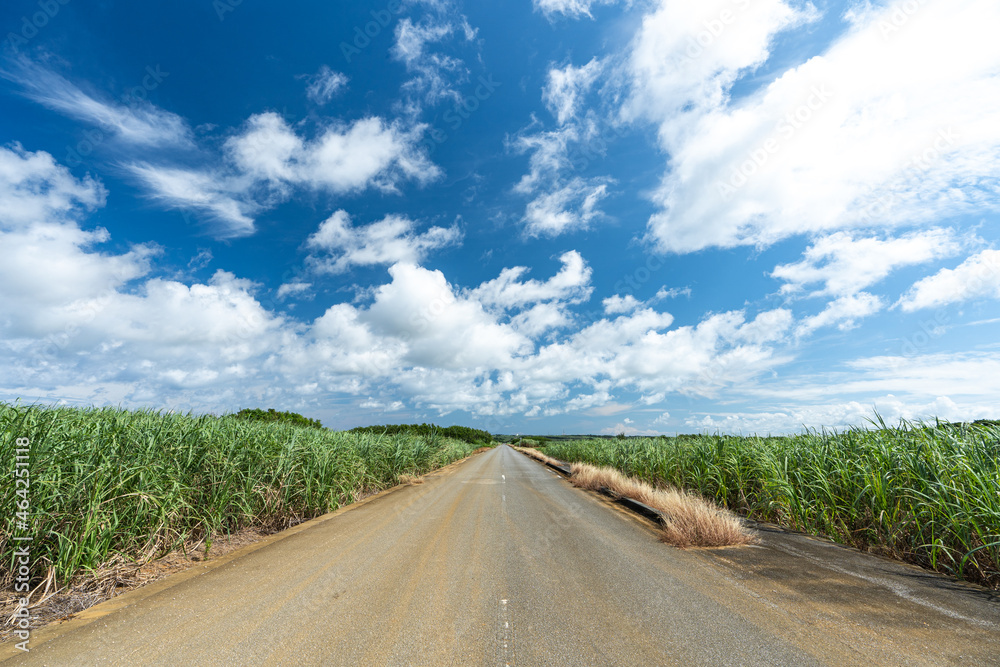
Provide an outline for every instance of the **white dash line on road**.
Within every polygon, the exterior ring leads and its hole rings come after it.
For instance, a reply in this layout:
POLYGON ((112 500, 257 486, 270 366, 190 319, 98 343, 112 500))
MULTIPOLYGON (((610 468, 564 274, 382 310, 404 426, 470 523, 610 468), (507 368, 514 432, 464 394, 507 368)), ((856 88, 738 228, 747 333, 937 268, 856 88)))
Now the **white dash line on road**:
POLYGON ((507 667, 511 667, 515 662, 514 637, 514 632, 509 603, 508 599, 501 599, 498 611, 498 633, 497 638, 498 660, 498 664, 507 667))

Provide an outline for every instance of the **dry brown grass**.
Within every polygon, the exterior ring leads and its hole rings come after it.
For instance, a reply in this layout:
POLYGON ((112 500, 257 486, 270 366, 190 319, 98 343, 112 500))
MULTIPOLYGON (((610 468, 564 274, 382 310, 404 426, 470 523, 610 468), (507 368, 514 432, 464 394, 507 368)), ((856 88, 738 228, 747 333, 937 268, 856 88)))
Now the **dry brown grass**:
POLYGON ((663 541, 679 547, 711 547, 743 545, 755 542, 755 538, 736 515, 698 496, 672 488, 658 489, 643 481, 628 477, 613 468, 592 466, 588 464, 574 463, 571 467, 572 473, 571 482, 581 488, 596 490, 606 488, 616 495, 627 497, 663 512, 663 541))
POLYGON ((511 445, 514 449, 528 456, 544 463, 555 465, 562 465, 562 462, 552 458, 537 450, 531 448, 515 446, 511 445))
POLYGON ((424 481, 422 477, 407 474, 403 474, 399 476, 399 484, 412 485, 422 484, 424 481))

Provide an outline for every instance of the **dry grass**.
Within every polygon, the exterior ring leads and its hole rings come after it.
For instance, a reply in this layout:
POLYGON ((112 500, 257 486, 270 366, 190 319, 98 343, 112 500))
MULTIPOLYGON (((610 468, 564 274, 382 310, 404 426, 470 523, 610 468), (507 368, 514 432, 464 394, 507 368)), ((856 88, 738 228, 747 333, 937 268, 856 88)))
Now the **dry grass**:
POLYGON ((713 547, 751 544, 756 540, 736 515, 696 495, 685 493, 673 488, 657 489, 645 482, 628 477, 613 468, 592 466, 588 464, 574 463, 571 467, 572 473, 571 482, 581 488, 595 490, 606 488, 614 494, 632 499, 658 510, 664 514, 662 541, 680 547, 713 547))
POLYGON ((543 453, 531 448, 515 446, 511 445, 514 449, 532 458, 544 463, 555 465, 562 465, 562 462, 556 459, 549 457, 543 453))
POLYGON ((406 474, 401 474, 399 477, 399 484, 411 485, 415 485, 422 484, 424 480, 422 477, 406 474))

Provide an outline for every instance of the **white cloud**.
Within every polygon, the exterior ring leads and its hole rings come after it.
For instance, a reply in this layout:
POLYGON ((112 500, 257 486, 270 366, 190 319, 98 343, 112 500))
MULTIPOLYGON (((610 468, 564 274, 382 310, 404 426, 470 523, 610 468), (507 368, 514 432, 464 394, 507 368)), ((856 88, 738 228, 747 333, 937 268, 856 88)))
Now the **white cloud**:
POLYGON ((406 70, 415 76, 403 85, 404 90, 433 104, 447 98, 460 103, 461 97, 452 85, 468 79, 468 72, 462 59, 440 53, 432 52, 428 46, 445 40, 460 32, 466 41, 474 40, 477 32, 469 24, 465 16, 459 15, 447 17, 440 16, 448 7, 437 7, 439 16, 426 16, 416 23, 410 18, 403 18, 398 24, 395 31, 396 41, 390 52, 395 59, 405 64, 406 70))
POLYGON ((920 264, 956 254, 961 247, 952 230, 935 228, 884 240, 874 237, 857 238, 851 232, 840 232, 818 239, 805 252, 801 261, 791 264, 780 265, 771 273, 772 277, 785 281, 781 293, 792 294, 800 292, 808 285, 822 282, 822 288, 813 291, 809 296, 848 296, 879 282, 899 267, 920 264))
POLYGON ((412 179, 423 185, 441 176, 441 171, 427 159, 417 146, 424 129, 422 125, 407 130, 398 125, 388 125, 380 118, 368 117, 349 124, 330 127, 307 148, 300 180, 317 188, 325 188, 335 192, 349 192, 372 186, 391 192, 396 190, 396 184, 403 179, 412 179))
POLYGON ((81 210, 91 210, 105 204, 106 192, 102 185, 88 175, 83 180, 74 178, 67 168, 57 164, 50 154, 41 151, 33 152, 25 151, 20 144, 15 143, 10 148, 0 147, 0 199, 3 203, 0 213, 0 224, 5 228, 18 227, 42 220, 64 220, 67 216, 73 217, 81 210))
POLYGON ((228 139, 225 144, 225 151, 230 161, 240 172, 253 178, 278 184, 300 180, 298 172, 305 148, 305 144, 279 114, 271 111, 251 116, 247 121, 242 132, 228 139))
POLYGON ((676 298, 680 296, 685 296, 690 297, 692 293, 691 287, 677 288, 678 287, 668 288, 664 286, 658 290, 654 298, 657 301, 670 298, 676 298))
POLYGON ((526 235, 534 237, 553 237, 572 231, 587 229, 592 221, 605 215, 598 207, 600 201, 608 196, 608 183, 595 179, 585 179, 575 176, 572 180, 563 184, 555 185, 555 189, 540 194, 527 204, 524 218, 526 235))
POLYGON ((802 406, 791 409, 755 412, 715 413, 684 420, 687 426, 699 431, 766 435, 773 434, 799 433, 807 429, 845 429, 857 426, 871 428, 877 427, 873 424, 877 414, 888 425, 897 425, 902 420, 913 422, 938 418, 947 421, 972 421, 976 419, 994 417, 995 413, 989 405, 975 404, 960 405, 946 395, 931 399, 905 400, 891 394, 874 397, 870 402, 848 401, 802 406))
POLYGON ((546 301, 559 301, 569 303, 581 303, 589 299, 592 289, 590 282, 592 271, 578 252, 569 250, 560 257, 563 266, 555 276, 543 282, 535 280, 520 281, 521 277, 530 270, 526 267, 505 268, 497 278, 483 283, 469 292, 470 296, 487 307, 495 307, 503 311, 546 301))
POLYGON ((529 160, 529 173, 524 175, 515 187, 515 191, 524 194, 530 194, 546 183, 555 179, 560 171, 570 166, 567 149, 571 142, 580 140, 580 129, 574 123, 554 131, 526 132, 519 133, 510 144, 510 148, 520 153, 531 153, 529 160))
POLYGON ((646 392, 675 392, 700 395, 714 395, 720 387, 743 382, 789 359, 774 352, 770 344, 785 339, 792 321, 791 313, 783 309, 762 313, 752 322, 745 322, 744 314, 735 311, 709 316, 696 325, 667 330, 673 322, 673 316, 646 308, 612 319, 599 320, 562 340, 540 348, 536 356, 525 360, 527 376, 532 383, 586 381, 605 376, 614 386, 646 392))
POLYGON ((603 300, 602 302, 605 314, 619 314, 632 312, 642 305, 634 296, 627 294, 624 297, 620 295, 614 295, 603 300))
POLYGON ((575 116, 584 96, 588 91, 602 71, 602 63, 595 57, 585 65, 578 67, 568 65, 561 69, 553 68, 548 71, 547 84, 543 91, 543 98, 548 108, 556 118, 560 125, 564 124, 575 116))
POLYGON ((703 3, 665 3, 646 19, 629 56, 632 96, 628 116, 648 119, 659 126, 661 144, 671 161, 655 200, 662 209, 649 220, 649 236, 662 250, 684 252, 712 246, 767 245, 792 235, 851 228, 914 225, 974 211, 996 210, 995 184, 1000 128, 993 120, 1000 112, 1000 94, 992 64, 1000 59, 1000 43, 990 37, 990 26, 1000 22, 1000 7, 972 0, 921 4, 900 29, 886 33, 885 22, 891 20, 892 6, 866 13, 822 54, 784 72, 777 79, 742 97, 731 97, 733 82, 768 59, 773 36, 817 17, 813 9, 798 10, 782 0, 749 3, 741 12, 722 1, 703 3), (732 11, 729 22, 716 26, 720 34, 704 36, 705 22, 719 20, 725 7, 732 11))
MULTIPOLYGON (((551 414, 582 409, 607 411, 616 390, 636 390, 648 397, 676 392, 707 396, 768 371, 786 360, 774 347, 787 337, 792 318, 786 310, 767 311, 748 322, 741 311, 711 315, 696 325, 673 328, 673 316, 644 307, 573 330, 572 307, 590 300, 592 271, 575 250, 560 255, 561 268, 546 278, 527 279, 525 267, 506 268, 494 279, 466 290, 450 284, 444 274, 398 258, 421 254, 440 242, 415 232, 410 221, 390 218, 365 227, 352 227, 343 212, 319 229, 311 243, 312 249, 350 258, 347 263, 389 263, 390 282, 376 286, 360 304, 334 304, 313 322, 295 322, 264 307, 255 296, 259 286, 219 269, 208 282, 185 283, 156 276, 151 263, 156 248, 139 246, 119 255, 100 252, 110 236, 102 230, 84 231, 78 220, 104 196, 98 183, 73 178, 45 154, 6 151, 0 164, 33 175, 28 185, 0 190, 0 209, 49 211, 54 219, 7 225, 0 234, 0 374, 17 379, 4 390, 41 399, 97 400, 203 410, 230 410, 244 403, 319 406, 338 396, 358 403, 371 399, 444 412, 463 410, 482 415, 551 414), (29 205, 30 191, 40 200, 29 205)), ((295 280, 278 289, 281 298, 309 291, 309 284, 295 280)))
POLYGON ((361 227, 353 227, 349 215, 343 210, 338 210, 320 225, 307 241, 307 246, 315 253, 309 258, 313 268, 322 272, 341 273, 348 271, 352 266, 388 265, 402 262, 414 264, 419 263, 430 251, 460 243, 462 234, 457 226, 446 228, 434 226, 421 234, 415 233, 415 223, 404 216, 390 215, 377 222, 361 227))
POLYGON ((563 174, 572 167, 569 155, 569 146, 594 138, 597 132, 597 122, 589 117, 583 121, 573 119, 553 131, 534 131, 539 122, 533 117, 532 124, 507 143, 509 148, 520 153, 530 153, 529 170, 514 187, 515 192, 533 197, 527 204, 523 221, 525 235, 532 237, 553 237, 570 232, 589 228, 591 222, 604 216, 604 212, 597 206, 609 195, 608 186, 615 181, 608 177, 567 177, 563 174))
POLYGON ((289 296, 300 295, 306 295, 312 287, 312 283, 297 281, 281 284, 277 291, 277 298, 281 300, 289 296))
POLYGON ((840 330, 844 331, 857 327, 857 321, 880 311, 885 305, 881 298, 866 292, 859 292, 842 296, 828 303, 826 307, 819 314, 804 318, 796 330, 796 335, 800 337, 807 335, 820 328, 836 324, 840 330))
POLYGON ((728 431, 759 432, 786 432, 823 426, 842 428, 853 425, 862 425, 874 417, 875 409, 890 425, 901 419, 941 419, 955 421, 996 418, 996 397, 1000 391, 1000 356, 994 351, 924 354, 912 348, 903 354, 862 358, 846 363, 843 369, 832 369, 826 373, 801 376, 788 375, 769 383, 750 388, 748 394, 773 405, 758 412, 710 415, 703 423, 695 419, 689 420, 688 425, 728 431))
POLYGON ((250 116, 242 131, 226 140, 224 147, 225 165, 199 170, 135 162, 127 167, 151 190, 151 197, 171 207, 201 211, 222 224, 220 236, 237 236, 253 233, 255 214, 287 199, 297 187, 340 194, 354 192, 373 187, 386 192, 397 192, 400 181, 413 180, 422 185, 441 176, 441 170, 429 161, 418 145, 424 126, 405 129, 399 124, 387 124, 379 117, 366 117, 350 123, 334 123, 324 128, 312 139, 303 139, 278 113, 267 112, 250 116))
POLYGON ((332 70, 329 66, 324 64, 320 68, 316 74, 311 77, 306 90, 307 98, 316 104, 323 105, 329 102, 333 97, 337 93, 347 85, 349 79, 345 74, 332 70))
POLYGON ((953 269, 944 269, 915 283, 899 301, 897 305, 907 312, 980 298, 1000 299, 1000 250, 985 250, 970 257, 953 269))
POLYGON ((533 0, 535 9, 542 12, 551 20, 557 15, 561 15, 572 18, 580 18, 584 16, 594 19, 591 11, 593 7, 600 5, 611 5, 616 3, 616 0, 533 0))
POLYGON ((136 163, 128 166, 130 170, 151 192, 151 197, 169 208, 200 211, 219 224, 217 234, 222 237, 243 236, 254 232, 254 221, 251 216, 259 209, 253 202, 246 201, 236 187, 226 183, 225 179, 216 174, 177 168, 155 166, 150 164, 136 163))
MULTIPOLYGON (((118 101, 86 93, 77 86, 53 71, 21 57, 13 62, 13 70, 0 70, 1 75, 23 86, 25 96, 51 109, 101 128, 112 133, 123 141, 136 145, 186 147, 193 146, 192 133, 187 124, 180 116, 158 108, 143 99, 137 99, 128 92, 118 101)), ((136 85, 144 92, 156 88, 169 74, 158 66, 146 68, 136 85)))
POLYGON ((408 178, 423 183, 436 179, 441 173, 418 149, 417 142, 424 128, 419 126, 407 130, 398 125, 388 125, 379 117, 368 117, 349 123, 335 123, 321 130, 311 141, 302 140, 279 114, 267 112, 251 116, 243 132, 226 141, 227 153, 238 172, 277 187, 284 184, 299 185, 339 193, 355 191, 372 186, 388 191, 394 191, 399 180, 408 178))
MULTIPOLYGON (((1 162, 9 168, 21 160, 22 173, 31 174, 27 185, 40 200, 30 208, 44 216, 0 230, 0 327, 7 355, 0 357, 4 375, 39 397, 66 390, 72 394, 130 401, 142 396, 166 399, 180 383, 185 391, 232 382, 246 375, 246 360, 261 362, 269 349, 275 349, 280 342, 274 335, 283 323, 260 306, 252 296, 253 285, 218 271, 209 283, 189 285, 148 276, 156 248, 139 245, 122 254, 107 254, 99 248, 110 239, 106 230, 82 230, 77 219, 103 199, 103 190, 95 181, 74 179, 45 153, 4 151, 1 162)), ((16 209, 30 193, 17 191, 17 185, 0 193, 0 210, 16 209)))

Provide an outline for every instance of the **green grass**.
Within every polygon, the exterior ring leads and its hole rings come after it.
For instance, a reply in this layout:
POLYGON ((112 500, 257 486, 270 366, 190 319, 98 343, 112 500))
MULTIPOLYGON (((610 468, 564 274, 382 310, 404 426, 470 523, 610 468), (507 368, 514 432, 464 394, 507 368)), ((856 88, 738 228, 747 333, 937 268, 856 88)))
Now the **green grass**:
POLYGON ((80 573, 119 563, 151 558, 193 541, 252 527, 276 529, 323 514, 351 501, 360 493, 394 486, 402 474, 419 475, 470 454, 477 446, 447 437, 337 432, 290 424, 249 421, 231 416, 195 416, 110 408, 84 409, 0 405, 0 460, 6 468, 0 480, 0 499, 3 509, 0 537, 0 588, 10 589, 15 544, 10 538, 15 527, 14 449, 18 437, 31 439, 30 478, 32 579, 37 582, 52 569, 62 584, 80 573))
POLYGON ((750 518, 775 523, 941 571, 1000 589, 1000 426, 990 423, 967 425, 905 423, 896 428, 856 429, 841 433, 808 433, 791 437, 683 436, 671 438, 590 439, 548 444, 543 450, 547 455, 567 461, 610 466, 655 484, 664 482, 696 492, 750 518))

